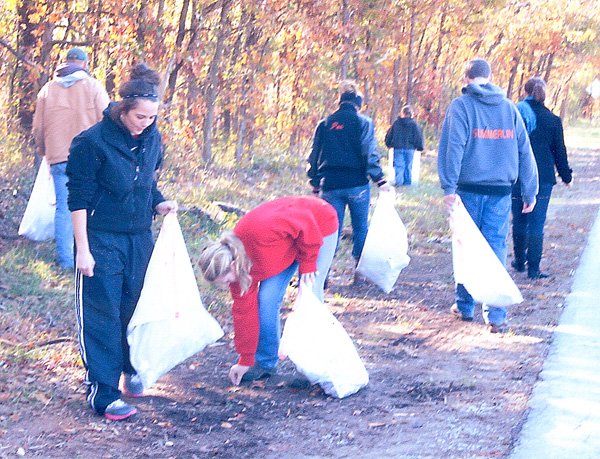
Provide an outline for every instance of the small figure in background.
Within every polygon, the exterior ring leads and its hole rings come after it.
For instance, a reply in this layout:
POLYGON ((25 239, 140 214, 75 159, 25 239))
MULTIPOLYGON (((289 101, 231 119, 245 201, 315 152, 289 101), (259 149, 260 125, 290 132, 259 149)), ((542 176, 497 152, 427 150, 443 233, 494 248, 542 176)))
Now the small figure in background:
POLYGON ((385 138, 385 143, 388 148, 393 148, 394 152, 393 165, 395 173, 395 185, 399 186, 403 185, 408 186, 412 184, 412 169, 415 150, 424 151, 424 142, 422 129, 414 119, 414 113, 411 105, 405 105, 401 110, 401 114, 394 122, 387 132, 385 138))

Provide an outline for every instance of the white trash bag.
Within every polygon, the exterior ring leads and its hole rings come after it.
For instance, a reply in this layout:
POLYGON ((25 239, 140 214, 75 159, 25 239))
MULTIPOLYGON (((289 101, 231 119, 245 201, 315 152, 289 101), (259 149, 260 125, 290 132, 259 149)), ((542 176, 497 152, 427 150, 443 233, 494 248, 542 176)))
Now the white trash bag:
POLYGON ((305 289, 297 299, 294 309, 286 320, 280 344, 279 353, 280 358, 289 357, 299 371, 313 384, 319 384, 326 394, 338 398, 343 398, 353 394, 369 383, 369 375, 351 339, 343 327, 330 311, 326 305, 319 301, 313 293, 305 289))
POLYGON ((127 330, 127 337, 130 348, 130 361, 141 379, 145 388, 150 387, 158 378, 189 357, 197 353, 223 336, 223 331, 217 322, 203 307, 194 273, 180 227, 175 213, 169 213, 165 217, 148 266, 141 295, 127 330))
POLYGON ((399 215, 394 206, 395 195, 394 191, 380 192, 370 223, 362 254, 357 267, 357 271, 382 289, 385 293, 389 293, 393 288, 401 270, 409 264, 407 231, 399 215))
POLYGON ((521 303, 523 298, 518 288, 474 222, 458 196, 450 213, 449 221, 452 232, 452 254, 455 282, 463 285, 476 302, 501 307, 521 303))
POLYGON ((53 179, 50 172, 50 167, 43 156, 28 203, 18 230, 18 234, 34 241, 43 241, 54 237, 54 224, 56 205, 56 199, 53 179))
POLYGON ((422 154, 421 151, 415 150, 411 170, 411 177, 412 185, 418 185, 420 180, 421 162, 421 158, 422 154))

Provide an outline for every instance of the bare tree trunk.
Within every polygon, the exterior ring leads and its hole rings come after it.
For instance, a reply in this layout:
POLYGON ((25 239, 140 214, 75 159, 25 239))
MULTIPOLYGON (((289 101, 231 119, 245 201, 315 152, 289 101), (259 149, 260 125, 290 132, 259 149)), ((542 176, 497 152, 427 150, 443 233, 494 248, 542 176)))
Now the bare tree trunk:
MULTIPOLYGON (((20 60, 16 60, 15 79, 18 83, 16 87, 18 88, 14 98, 17 102, 17 114, 22 134, 28 136, 31 130, 32 124, 34 104, 36 96, 34 77, 31 75, 30 67, 20 60)), ((21 2, 17 8, 18 20, 19 24, 18 29, 20 32, 18 39, 17 52, 32 62, 33 51, 36 45, 36 40, 35 33, 37 26, 30 21, 30 17, 35 11, 35 6, 30 2, 21 2)))
POLYGON ((340 65, 340 79, 344 80, 348 78, 348 71, 350 54, 351 40, 347 32, 348 26, 350 22, 350 15, 349 0, 342 0, 341 5, 342 9, 341 13, 342 17, 342 32, 344 35, 343 50, 342 59, 340 65))
POLYGON ((551 53, 548 57, 547 65, 545 71, 544 75, 544 79, 547 83, 549 81, 553 63, 554 57, 554 53, 551 53))
POLYGON ((413 98, 414 77, 413 58, 413 54, 415 27, 417 13, 415 1, 411 2, 410 20, 409 41, 408 45, 407 54, 407 69, 406 92, 406 103, 411 105, 413 98))
POLYGON ((512 93, 514 88, 514 84, 518 70, 519 65, 520 61, 520 56, 513 56, 512 62, 513 62, 511 69, 508 85, 507 92, 507 98, 511 99, 512 97, 512 93))
POLYGON ((148 16, 148 10, 146 1, 142 1, 139 8, 138 13, 137 21, 136 40, 138 48, 138 54, 142 60, 145 60, 146 52, 145 53, 146 32, 146 28, 148 16))
MULTIPOLYGON (((185 27, 190 3, 190 0, 183 0, 178 26, 178 30, 176 38, 175 47, 176 52, 180 51, 185 37, 186 31, 185 27)), ((166 104, 171 104, 176 88, 178 74, 183 64, 183 58, 179 57, 176 62, 169 76, 167 86, 166 94, 164 99, 166 104)))
POLYGON ((214 55, 210 64, 205 89, 205 97, 206 111, 203 126, 203 134, 202 157, 207 164, 212 161, 212 155, 213 128, 215 113, 215 107, 218 91, 218 80, 219 70, 223 53, 225 39, 229 33, 230 24, 228 16, 229 8, 232 0, 223 0, 222 3, 219 29, 217 35, 214 55))
POLYGON ((400 82, 400 71, 401 59, 402 58, 398 57, 394 60, 393 67, 392 84, 393 92, 392 109, 390 115, 390 124, 394 122, 400 112, 401 105, 400 82))
POLYGON ((435 55, 432 63, 432 67, 434 71, 438 69, 439 63, 441 57, 443 46, 443 38, 447 32, 445 29, 445 23, 447 16, 448 2, 443 2, 443 9, 440 18, 440 24, 439 26, 437 43, 435 55))

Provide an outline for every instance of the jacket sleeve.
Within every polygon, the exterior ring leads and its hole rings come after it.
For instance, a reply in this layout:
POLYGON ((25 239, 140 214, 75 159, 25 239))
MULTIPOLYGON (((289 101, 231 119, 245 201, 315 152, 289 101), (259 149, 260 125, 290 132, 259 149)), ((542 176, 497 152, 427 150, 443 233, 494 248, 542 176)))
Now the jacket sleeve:
POLYGON ((419 151, 424 151, 424 141, 423 130, 416 121, 415 124, 415 136, 416 142, 415 149, 419 151))
POLYGON ((234 342, 236 351, 239 355, 238 364, 246 366, 250 366, 254 365, 255 355, 257 349, 259 336, 258 295, 258 282, 253 281, 248 291, 243 296, 240 292, 239 284, 235 283, 230 285, 230 290, 233 300, 232 310, 234 329, 234 342))
POLYGON ((451 104, 446 113, 439 142, 438 159, 438 174, 441 186, 445 195, 455 194, 461 169, 461 165, 469 134, 469 130, 464 110, 458 107, 459 101, 455 100, 451 104))
POLYGON ((67 186, 68 190, 68 204, 70 212, 83 209, 90 209, 94 204, 92 201, 95 195, 97 188, 97 182, 96 175, 102 164, 102 159, 98 156, 91 140, 80 134, 74 138, 71 144, 69 156, 66 171, 68 178, 67 186))
POLYGON ((34 138, 36 149, 39 155, 45 156, 44 126, 45 97, 43 95, 43 91, 45 91, 45 86, 40 92, 37 97, 36 106, 33 117, 32 126, 32 134, 34 138))
POLYGON ((563 128, 561 119, 557 117, 555 120, 555 127, 553 131, 553 136, 551 149, 556 167, 559 175, 564 183, 570 183, 572 180, 572 170, 569 166, 566 147, 565 145, 563 128))
POLYGON ((518 179, 521 185, 521 193, 523 202, 533 205, 536 201, 536 197, 539 189, 538 180, 538 172, 537 165, 530 143, 529 137, 523 119, 515 106, 514 120, 515 118, 515 129, 517 138, 518 146, 519 163, 518 168, 519 168, 518 179))
POLYGON ((314 134, 312 148, 308 160, 308 169, 307 174, 309 178, 309 183, 316 188, 320 187, 322 178, 318 171, 320 161, 320 157, 322 149, 322 132, 326 121, 322 120, 318 124, 314 134))
POLYGON ((367 173, 372 180, 378 185, 383 185, 385 182, 383 172, 380 165, 380 156, 377 151, 375 134, 374 129, 374 124, 372 120, 364 116, 363 119, 360 141, 361 143, 361 151, 362 157, 366 159, 367 165, 367 173))
POLYGON ((391 148, 393 147, 393 125, 394 127, 393 123, 388 130, 385 137, 385 143, 386 147, 391 148))
POLYGON ((163 150, 162 141, 160 141, 160 152, 158 156, 156 165, 155 166, 155 174, 152 186, 152 209, 155 209, 157 205, 166 200, 162 194, 158 189, 157 185, 158 175, 159 169, 161 168, 163 157, 163 150))

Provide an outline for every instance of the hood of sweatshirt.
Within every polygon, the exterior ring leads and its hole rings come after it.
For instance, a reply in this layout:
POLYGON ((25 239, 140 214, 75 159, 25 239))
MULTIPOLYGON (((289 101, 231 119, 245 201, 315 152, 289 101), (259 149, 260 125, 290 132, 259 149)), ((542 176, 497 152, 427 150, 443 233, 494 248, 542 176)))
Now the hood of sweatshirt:
POLYGON ((72 86, 79 81, 88 78, 89 74, 83 69, 79 66, 72 64, 62 64, 57 68, 55 76, 55 81, 62 85, 63 87, 68 88, 72 86))
POLYGON ((487 83, 482 85, 476 84, 469 84, 462 89, 462 93, 475 98, 485 105, 498 105, 505 100, 505 93, 501 88, 491 83, 487 83))

